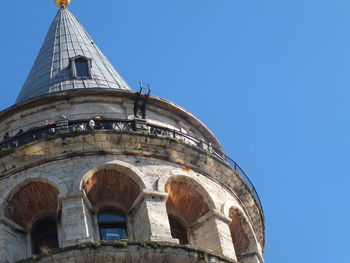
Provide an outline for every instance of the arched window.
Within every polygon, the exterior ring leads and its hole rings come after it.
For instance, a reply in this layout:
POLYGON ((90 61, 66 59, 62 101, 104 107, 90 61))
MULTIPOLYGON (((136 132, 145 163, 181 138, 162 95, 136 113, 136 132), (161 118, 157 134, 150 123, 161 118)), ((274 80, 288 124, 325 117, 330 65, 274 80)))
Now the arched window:
POLYGON ((33 251, 34 254, 38 254, 42 253, 42 250, 47 248, 50 249, 58 248, 57 223, 55 219, 51 217, 47 217, 36 222, 33 226, 31 232, 32 247, 33 251))
POLYGON ((178 239, 180 244, 187 244, 189 243, 188 240, 186 228, 182 222, 171 216, 169 216, 169 220, 171 232, 172 237, 178 239))
POLYGON ((126 219, 123 213, 118 212, 112 209, 103 209, 98 215, 98 220, 100 235, 100 239, 103 240, 109 241, 122 240, 126 239, 126 219))
POLYGON ((239 256, 243 255, 249 248, 251 244, 250 240, 254 240, 253 234, 249 235, 249 229, 248 222, 246 222, 243 215, 242 214, 239 210, 232 207, 229 211, 229 216, 232 220, 229 226, 231 234, 233 245, 235 249, 236 255, 239 256))

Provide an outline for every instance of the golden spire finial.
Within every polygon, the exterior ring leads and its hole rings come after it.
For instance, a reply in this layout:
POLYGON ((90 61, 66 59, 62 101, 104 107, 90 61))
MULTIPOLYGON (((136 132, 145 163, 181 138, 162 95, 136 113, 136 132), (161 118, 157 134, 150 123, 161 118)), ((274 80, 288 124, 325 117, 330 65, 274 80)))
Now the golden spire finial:
POLYGON ((61 8, 63 7, 67 7, 70 3, 70 0, 55 0, 56 5, 61 8))

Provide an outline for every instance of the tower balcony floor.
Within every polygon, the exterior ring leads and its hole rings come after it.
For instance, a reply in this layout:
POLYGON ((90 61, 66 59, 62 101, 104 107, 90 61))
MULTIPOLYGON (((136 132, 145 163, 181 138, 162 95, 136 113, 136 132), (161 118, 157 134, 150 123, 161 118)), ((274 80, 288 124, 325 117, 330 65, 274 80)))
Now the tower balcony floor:
POLYGON ((93 128, 89 126, 89 120, 76 120, 71 122, 67 122, 67 127, 60 127, 56 124, 53 124, 33 129, 18 135, 6 141, 0 142, 0 157, 15 150, 17 148, 24 145, 38 140, 54 138, 56 136, 72 136, 93 131, 94 130, 112 130, 118 132, 134 132, 169 138, 180 141, 193 146, 197 147, 226 162, 241 176, 253 195, 260 209, 263 211, 262 205, 258 194, 253 184, 249 178, 236 162, 226 155, 221 151, 202 139, 194 135, 186 134, 176 130, 172 130, 168 128, 149 124, 145 121, 112 119, 105 119, 101 120, 95 120, 93 128))
POLYGON ((7 177, 39 164, 50 162, 58 159, 73 158, 79 156, 104 155, 137 155, 160 159, 181 165, 197 171, 218 182, 240 199, 256 228, 260 243, 264 244, 264 220, 262 207, 257 193, 252 183, 240 167, 231 159, 222 152, 200 138, 161 126, 156 126, 141 120, 102 119, 96 120, 93 127, 89 126, 89 119, 77 120, 69 122, 65 125, 53 124, 35 128, 22 133, 0 144, 0 172, 3 177, 7 177), (212 171, 218 171, 217 175, 212 171))

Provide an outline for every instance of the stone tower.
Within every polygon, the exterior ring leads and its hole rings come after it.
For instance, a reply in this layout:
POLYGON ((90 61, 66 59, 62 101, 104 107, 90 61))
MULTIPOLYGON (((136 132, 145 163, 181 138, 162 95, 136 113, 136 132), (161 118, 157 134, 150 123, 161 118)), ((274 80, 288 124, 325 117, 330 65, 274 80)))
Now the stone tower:
POLYGON ((264 216, 258 196, 251 182, 238 165, 224 154, 221 146, 211 131, 197 118, 182 108, 164 99, 152 96, 143 90, 134 92, 117 72, 85 30, 66 6, 71 1, 56 1, 60 8, 52 23, 38 56, 14 106, 0 112, 0 133, 5 135, 0 145, 0 262, 135 262, 162 263, 219 262, 263 263, 264 233, 264 216))

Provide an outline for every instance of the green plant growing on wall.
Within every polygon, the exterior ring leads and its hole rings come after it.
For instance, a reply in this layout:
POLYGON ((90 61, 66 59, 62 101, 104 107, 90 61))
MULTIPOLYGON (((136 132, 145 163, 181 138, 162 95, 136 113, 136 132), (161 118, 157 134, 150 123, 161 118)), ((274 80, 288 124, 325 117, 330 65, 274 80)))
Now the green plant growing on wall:
POLYGON ((4 148, 3 147, 0 151, 0 158, 10 154, 14 152, 14 150, 12 148, 8 147, 4 148))
POLYGON ((91 242, 91 246, 93 249, 97 249, 101 247, 101 242, 91 242))
POLYGON ((208 254, 207 253, 202 251, 198 251, 197 254, 198 252, 198 260, 203 260, 204 261, 208 260, 208 254))
POLYGON ((112 243, 113 246, 119 248, 124 248, 128 247, 128 243, 126 242, 120 241, 116 241, 112 243))

